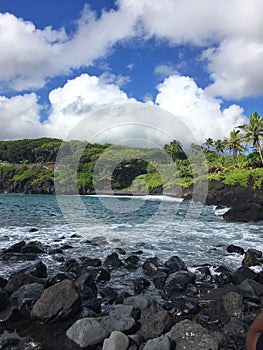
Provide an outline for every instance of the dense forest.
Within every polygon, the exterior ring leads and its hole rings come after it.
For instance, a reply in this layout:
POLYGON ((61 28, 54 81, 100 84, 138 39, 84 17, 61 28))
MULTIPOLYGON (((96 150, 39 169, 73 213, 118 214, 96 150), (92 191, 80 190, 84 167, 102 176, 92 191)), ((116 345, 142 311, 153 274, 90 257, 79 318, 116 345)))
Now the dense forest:
POLYGON ((59 171, 56 171, 56 180, 62 189, 62 193, 71 193, 71 183, 77 182, 77 187, 81 194, 94 193, 95 189, 108 190, 130 190, 140 193, 160 193, 164 190, 173 190, 179 187, 188 188, 196 182, 207 179, 221 182, 227 185, 237 184, 258 189, 262 187, 263 175, 261 141, 263 137, 263 118, 256 113, 250 116, 248 123, 232 130, 229 135, 222 140, 205 139, 202 145, 192 144, 184 151, 182 145, 176 139, 162 149, 129 148, 120 146, 95 144, 79 141, 64 142, 58 139, 50 138, 29 139, 10 141, 0 141, 0 171, 1 177, 0 192, 50 193, 54 193, 54 168, 59 153, 59 171), (103 163, 96 169, 98 160, 103 163))

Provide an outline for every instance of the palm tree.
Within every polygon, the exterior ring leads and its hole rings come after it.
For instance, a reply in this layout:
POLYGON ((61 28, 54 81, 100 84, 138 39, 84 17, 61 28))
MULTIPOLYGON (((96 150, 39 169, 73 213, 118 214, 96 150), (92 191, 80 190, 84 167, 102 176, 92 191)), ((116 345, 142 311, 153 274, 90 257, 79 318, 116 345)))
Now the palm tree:
POLYGON ((205 139, 204 145, 206 146, 208 151, 210 151, 211 146, 212 147, 214 143, 213 139, 209 137, 210 138, 205 139))
POLYGON ((263 117, 262 117, 256 112, 252 114, 251 114, 249 118, 249 122, 248 124, 244 124, 238 127, 240 129, 244 131, 245 133, 244 138, 247 143, 248 144, 252 143, 254 149, 257 149, 259 153, 262 164, 263 164, 263 162, 262 147, 260 142, 263 138, 263 117))
POLYGON ((229 149, 232 153, 234 161, 234 164, 238 153, 239 152, 241 152, 245 150, 245 148, 242 144, 243 140, 244 142, 244 138, 243 136, 240 132, 240 130, 235 130, 235 129, 230 132, 230 136, 229 138, 225 138, 224 142, 226 149, 229 149))
POLYGON ((225 148, 224 143, 222 140, 218 139, 214 142, 215 149, 218 155, 221 153, 223 153, 225 148))

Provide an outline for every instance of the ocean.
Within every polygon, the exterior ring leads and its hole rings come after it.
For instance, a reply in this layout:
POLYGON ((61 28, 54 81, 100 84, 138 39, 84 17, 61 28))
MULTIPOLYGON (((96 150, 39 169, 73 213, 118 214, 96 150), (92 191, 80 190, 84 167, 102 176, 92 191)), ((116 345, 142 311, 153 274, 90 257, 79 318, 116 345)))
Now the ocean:
MULTIPOLYGON (((166 260, 173 255, 179 255, 189 267, 193 267, 201 264, 222 265, 235 269, 241 265, 243 257, 239 255, 227 253, 226 249, 229 244, 239 245, 245 249, 254 248, 263 250, 263 236, 262 223, 235 223, 225 222, 213 206, 197 205, 181 202, 174 198, 159 196, 138 197, 88 196, 62 196, 11 194, 0 194, 0 240, 2 249, 22 240, 30 241, 35 240, 42 242, 47 250, 67 244, 73 247, 64 251, 65 258, 76 258, 84 256, 104 258, 115 249, 124 250, 130 254, 142 249, 144 257, 158 256, 161 260, 166 260), (89 244, 94 237, 102 243, 96 246, 89 244), (35 232, 29 232, 33 228, 39 229, 35 232)), ((4 276, 16 270, 27 266, 30 262, 17 263, 0 261, 0 275, 4 276)), ((50 270, 55 269, 57 263, 49 253, 40 255, 41 260, 47 264, 50 270)))

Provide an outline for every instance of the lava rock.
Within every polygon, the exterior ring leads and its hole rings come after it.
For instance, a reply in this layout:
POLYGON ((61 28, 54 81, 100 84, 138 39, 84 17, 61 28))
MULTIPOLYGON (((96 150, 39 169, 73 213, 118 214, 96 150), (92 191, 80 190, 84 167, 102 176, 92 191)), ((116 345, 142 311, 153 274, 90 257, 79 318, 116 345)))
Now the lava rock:
POLYGON ((168 276, 164 286, 164 290, 168 297, 176 296, 179 292, 183 291, 187 286, 189 284, 193 282, 195 278, 195 276, 192 272, 186 271, 177 271, 179 272, 175 272, 168 276))
POLYGON ((117 305, 113 305, 110 310, 109 315, 115 317, 115 318, 119 318, 123 316, 130 317, 131 317, 136 320, 138 320, 139 319, 141 314, 140 309, 131 305, 115 304, 117 305))
POLYGON ((47 278, 47 266, 41 261, 40 261, 37 263, 32 267, 26 270, 26 272, 35 277, 42 278, 47 278))
POLYGON ((134 288, 135 293, 140 294, 142 292, 150 286, 150 282, 146 279, 142 277, 140 277, 133 280, 134 288))
POLYGON ((260 260, 259 262, 257 254, 254 251, 250 250, 248 250, 245 254, 245 258, 243 259, 242 264, 243 266, 250 267, 254 266, 261 265, 260 260))
POLYGON ((111 337, 107 338, 104 340, 102 350, 127 350, 129 346, 129 338, 123 333, 119 331, 113 331, 110 336, 111 337))
POLYGON ((171 348, 171 342, 170 338, 166 335, 163 335, 157 338, 151 339, 148 340, 143 348, 143 350, 170 350, 171 348))
POLYGON ((140 260, 138 256, 134 255, 132 255, 128 257, 125 260, 125 266, 126 268, 131 270, 134 269, 134 270, 137 269, 138 265, 140 260))
POLYGON ((152 257, 154 258, 149 258, 144 262, 142 267, 143 267, 144 272, 145 272, 150 275, 152 275, 156 273, 159 269, 163 267, 163 265, 161 261, 156 257, 152 257))
POLYGON ((9 305, 9 301, 7 292, 1 289, 0 290, 0 311, 4 310, 9 305))
POLYGON ((137 334, 143 336, 145 340, 158 337, 169 330, 172 324, 171 322, 171 318, 166 310, 162 310, 164 311, 160 311, 153 315, 146 317, 142 318, 138 321, 141 326, 137 332, 137 334))
POLYGON ((8 248, 3 250, 4 251, 0 254, 2 255, 8 253, 19 253, 22 248, 26 245, 26 243, 23 239, 23 241, 21 241, 12 245, 8 248))
POLYGON ((226 250, 227 250, 228 253, 236 253, 240 255, 243 255, 245 252, 243 248, 232 244, 228 246, 226 250))
POLYGON ((102 264, 101 260, 96 258, 82 257, 81 259, 80 257, 81 263, 81 265, 84 267, 100 267, 102 264))
POLYGON ((243 297, 239 294, 235 292, 230 292, 223 296, 223 303, 225 311, 230 317, 240 317, 242 314, 244 309, 243 302, 243 297))
POLYGON ((95 283, 94 278, 88 273, 83 273, 85 274, 81 274, 74 282, 75 286, 76 286, 79 293, 82 299, 86 300, 87 299, 92 299, 97 297, 97 291, 98 293, 97 287, 95 283))
POLYGON ((104 266, 111 267, 119 267, 123 265, 123 263, 119 258, 118 254, 114 252, 115 253, 113 253, 106 257, 105 261, 104 262, 104 266))
POLYGON ((255 222, 261 220, 263 220, 263 209, 261 205, 256 203, 249 203, 244 205, 235 207, 230 209, 224 214, 223 215, 224 220, 228 221, 239 222, 255 222))
POLYGON ((187 271, 187 267, 186 265, 180 257, 176 256, 172 256, 172 257, 168 259, 169 260, 165 262, 165 266, 169 269, 170 273, 171 273, 184 270, 185 271, 187 271))
POLYGON ((257 276, 257 274, 249 268, 244 266, 242 267, 241 267, 234 272, 231 278, 232 282, 235 284, 239 284, 245 280, 248 279, 255 279, 257 276))
POLYGON ((29 242, 21 248, 20 252, 23 253, 30 253, 39 254, 44 252, 43 244, 41 242, 37 241, 31 241, 29 242))
POLYGON ((43 321, 54 321, 60 318, 64 318, 73 312, 79 309, 79 295, 73 282, 69 280, 63 280, 45 289, 41 297, 37 300, 32 309, 31 317, 39 319, 43 321))
POLYGON ((124 305, 131 305, 135 308, 138 308, 141 312, 141 318, 146 317, 155 314, 162 309, 157 303, 154 299, 145 296, 139 295, 137 296, 131 296, 125 299, 123 302, 124 305))
POLYGON ((26 284, 37 283, 39 283, 45 286, 46 284, 46 280, 44 279, 32 276, 29 274, 22 272, 20 272, 15 274, 10 277, 6 286, 5 285, 5 290, 11 293, 15 292, 17 290, 22 286, 26 284))

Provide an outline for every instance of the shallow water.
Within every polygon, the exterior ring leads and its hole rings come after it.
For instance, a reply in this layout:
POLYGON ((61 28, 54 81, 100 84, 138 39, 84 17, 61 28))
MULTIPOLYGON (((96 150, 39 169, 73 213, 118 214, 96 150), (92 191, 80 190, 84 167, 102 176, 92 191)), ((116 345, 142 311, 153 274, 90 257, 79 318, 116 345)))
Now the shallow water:
MULTIPOLYGON (((262 237, 263 239, 262 223, 233 223, 225 222, 221 216, 217 216, 213 206, 205 206, 182 203, 175 199, 164 197, 138 197, 134 198, 126 197, 115 198, 108 196, 60 196, 9 194, 0 194, 0 244, 1 249, 21 240, 39 240, 47 247, 54 247, 66 243, 70 244, 75 248, 65 251, 65 255, 69 257, 78 257, 84 255, 96 257, 104 257, 116 247, 124 248, 128 253, 140 249, 144 251, 144 257, 156 255, 163 260, 167 259, 172 255, 179 255, 189 267, 205 263, 217 265, 223 264, 232 268, 239 267, 243 258, 236 254, 227 254, 226 247, 230 244, 235 244, 241 246, 245 249, 252 248, 263 250, 262 237), (93 247, 85 242, 95 236, 104 236, 108 243, 98 247, 93 247), (28 231, 33 227, 40 230, 32 233, 28 231), (78 237, 70 237, 75 233, 78 237)), ((21 264, 0 262, 0 274, 3 275, 17 268, 21 268, 21 264)), ((51 270, 56 266, 51 256, 46 254, 41 256, 44 262, 48 263, 51 270)))

